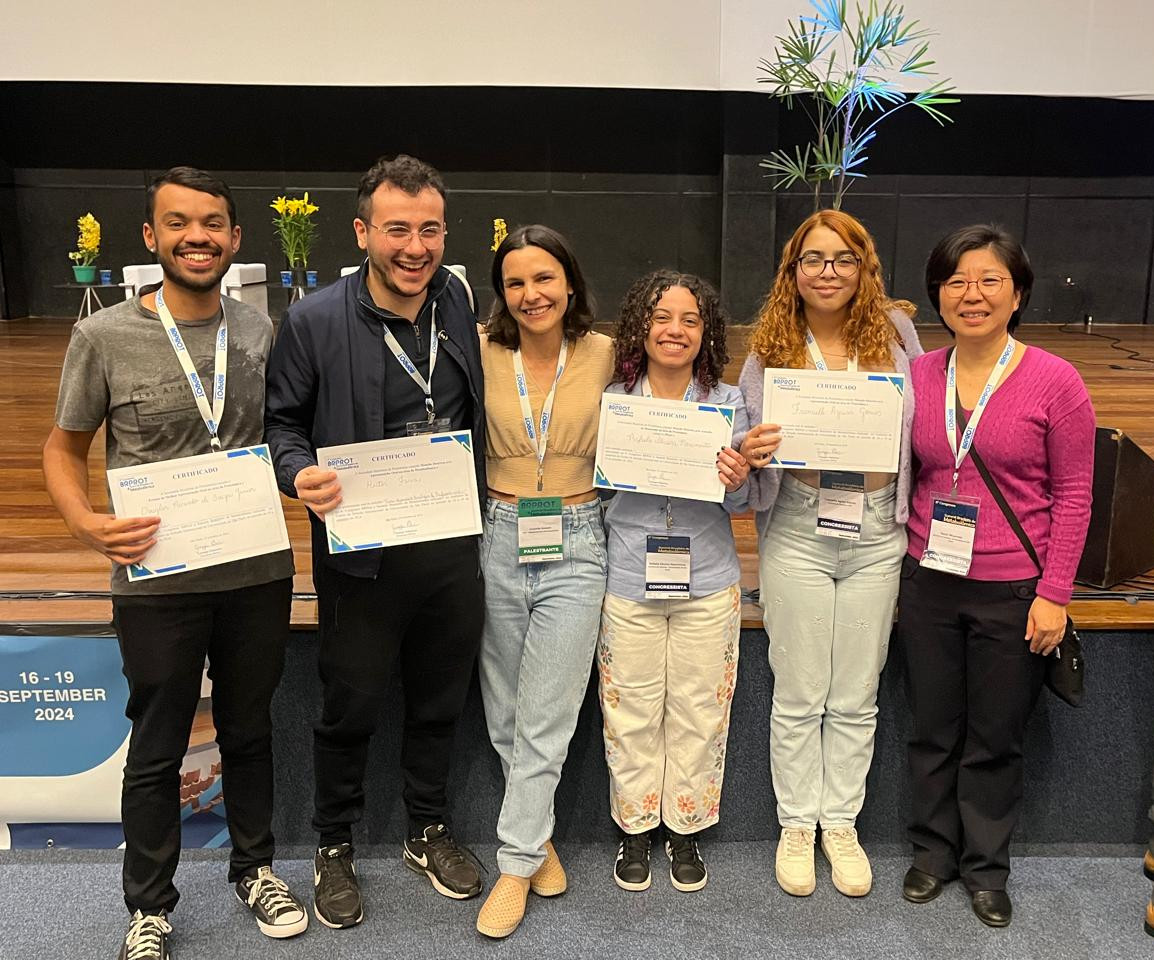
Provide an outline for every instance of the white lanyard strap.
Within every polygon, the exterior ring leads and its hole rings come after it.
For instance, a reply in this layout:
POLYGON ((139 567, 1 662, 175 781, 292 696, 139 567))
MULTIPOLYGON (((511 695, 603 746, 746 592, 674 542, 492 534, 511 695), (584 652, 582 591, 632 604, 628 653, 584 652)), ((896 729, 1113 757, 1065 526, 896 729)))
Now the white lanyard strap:
MULTIPOLYGON (((806 346, 811 358, 813 360, 816 370, 824 372, 829 370, 828 366, 817 342, 811 331, 807 327, 806 332, 806 346)), ((856 355, 847 357, 847 372, 858 372, 858 363, 856 355)))
POLYGON ((955 490, 961 465, 972 447, 977 427, 991 396, 1003 375, 1014 353, 1016 341, 1008 335, 1006 345, 990 373, 985 386, 976 404, 960 442, 957 438, 957 420, 956 401, 957 397, 956 348, 951 350, 947 370, 945 405, 946 432, 955 460, 955 466, 952 483, 955 490))
MULTIPOLYGON (((695 397, 696 389, 696 384, 692 376, 683 396, 683 401, 692 401, 695 397)), ((647 374, 642 377, 642 396, 648 398, 654 398, 647 374)))
POLYGON ((424 378, 400 345, 386 323, 382 323, 385 342, 396 359, 424 394, 428 422, 434 422, 435 416, 431 387, 431 383, 437 359, 439 348, 435 321, 436 303, 434 302, 431 309, 429 345, 428 379, 424 378))
POLYGON ((158 288, 155 295, 157 312, 165 328, 167 335, 192 391, 199 412, 210 435, 210 444, 213 450, 222 449, 218 434, 225 403, 228 349, 227 321, 223 299, 221 303, 221 317, 216 338, 212 404, 210 408, 202 383, 185 345, 174 318, 164 301, 162 288, 158 288))
POLYGON ((514 351, 513 358, 517 391, 524 425, 529 439, 535 450, 537 462, 537 488, 539 492, 543 490, 543 465, 545 457, 551 416, 557 385, 562 375, 566 363, 568 346, 567 338, 563 338, 558 358, 556 371, 551 387, 542 407, 539 430, 535 425, 528 394, 528 385, 520 349, 514 351))

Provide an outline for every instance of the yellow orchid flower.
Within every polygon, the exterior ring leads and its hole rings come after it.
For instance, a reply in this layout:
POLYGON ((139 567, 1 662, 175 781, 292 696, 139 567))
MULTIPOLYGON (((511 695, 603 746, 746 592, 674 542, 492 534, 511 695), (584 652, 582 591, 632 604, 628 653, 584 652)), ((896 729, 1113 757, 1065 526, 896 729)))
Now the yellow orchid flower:
POLYGON ((491 247, 491 251, 496 251, 507 236, 508 232, 505 220, 501 218, 494 218, 493 223, 493 239, 491 247))

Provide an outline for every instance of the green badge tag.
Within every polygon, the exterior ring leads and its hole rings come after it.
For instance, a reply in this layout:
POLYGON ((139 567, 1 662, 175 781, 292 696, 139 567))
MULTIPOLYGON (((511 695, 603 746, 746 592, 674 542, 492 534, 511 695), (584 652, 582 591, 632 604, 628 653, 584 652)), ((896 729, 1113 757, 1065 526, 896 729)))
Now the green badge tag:
POLYGON ((518 563, 552 562, 563 559, 561 515, 562 511, 562 499, 558 497, 518 498, 518 563))

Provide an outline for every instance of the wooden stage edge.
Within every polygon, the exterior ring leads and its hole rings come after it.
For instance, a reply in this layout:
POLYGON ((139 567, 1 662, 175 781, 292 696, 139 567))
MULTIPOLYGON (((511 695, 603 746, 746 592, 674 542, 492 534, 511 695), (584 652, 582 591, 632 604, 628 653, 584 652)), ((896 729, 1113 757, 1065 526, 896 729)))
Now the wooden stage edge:
MULTIPOLYGON (((0 404, 7 427, 0 459, 0 624, 107 624, 110 620, 107 561, 72 540, 48 499, 40 473, 40 449, 52 425, 61 364, 73 321, 34 318, 0 322, 0 404)), ((1019 338, 1068 359, 1084 377, 1095 406, 1099 425, 1121 430, 1154 457, 1154 332, 1154 328, 1137 325, 1096 326, 1092 334, 1051 326, 1025 325, 1016 333, 1019 338)), ((1069 612, 1082 630, 1154 632, 1154 576, 1154 571, 1107 592, 1078 587, 1069 612)), ((283 500, 297 568, 291 624, 297 630, 313 630, 316 624, 307 518, 299 502, 283 500)), ((745 591, 757 587, 757 544, 752 515, 733 519, 745 591)), ((103 437, 97 435, 90 460, 90 498, 102 509, 107 503, 103 479, 103 437)), ((750 327, 733 327, 728 340, 732 359, 724 379, 734 384, 747 352, 750 327)), ((926 350, 947 344, 947 335, 936 323, 918 326, 926 350)), ((761 628, 761 609, 748 601, 743 607, 743 628, 761 628)))

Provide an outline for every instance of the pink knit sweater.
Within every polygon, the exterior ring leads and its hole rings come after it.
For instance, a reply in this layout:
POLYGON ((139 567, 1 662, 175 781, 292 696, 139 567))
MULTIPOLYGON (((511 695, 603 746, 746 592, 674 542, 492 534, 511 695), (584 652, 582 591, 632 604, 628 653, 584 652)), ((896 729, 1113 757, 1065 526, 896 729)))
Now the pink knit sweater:
MULTIPOLYGON (((1033 346, 1027 348, 1020 362, 992 396, 977 429, 973 443, 1024 528, 1044 566, 1036 594, 1061 605, 1069 602, 1089 522, 1092 484, 1095 416, 1088 393, 1077 371, 1064 360, 1033 346)), ((933 495, 950 492, 954 461, 945 430, 944 404, 948 347, 919 356, 911 367, 917 402, 913 427, 914 479, 908 531, 910 556, 921 559, 929 529, 933 495)), ((980 500, 973 559, 968 578, 986 581, 1009 581, 1037 577, 1037 570, 983 482, 970 456, 959 471, 958 494, 980 500)))

